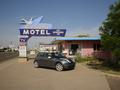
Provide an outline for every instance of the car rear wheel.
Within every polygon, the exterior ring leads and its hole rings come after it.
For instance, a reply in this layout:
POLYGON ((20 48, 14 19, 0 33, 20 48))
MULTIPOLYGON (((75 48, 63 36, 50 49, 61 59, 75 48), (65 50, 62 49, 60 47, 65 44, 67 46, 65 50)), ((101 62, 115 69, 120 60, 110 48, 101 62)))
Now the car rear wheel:
POLYGON ((62 71, 63 69, 63 65, 61 63, 57 63, 56 66, 56 70, 58 71, 62 71))
POLYGON ((37 68, 39 67, 39 65, 37 61, 34 62, 34 67, 37 68))

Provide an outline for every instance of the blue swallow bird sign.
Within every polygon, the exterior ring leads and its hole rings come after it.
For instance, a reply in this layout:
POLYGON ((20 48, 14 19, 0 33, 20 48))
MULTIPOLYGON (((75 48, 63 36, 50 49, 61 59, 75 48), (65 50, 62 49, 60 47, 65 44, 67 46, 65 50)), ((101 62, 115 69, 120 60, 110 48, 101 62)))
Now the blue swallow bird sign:
MULTIPOLYGON (((20 46, 26 46, 27 42, 28 41, 30 37, 35 36, 45 36, 43 37, 47 36, 45 37, 50 36, 57 36, 64 37, 66 33, 66 29, 52 29, 52 25, 50 24, 45 23, 41 23, 41 21, 43 18, 43 16, 40 17, 32 19, 34 18, 30 18, 29 20, 25 19, 22 19, 20 25, 21 25, 19 29, 20 33, 20 37, 19 42, 20 42, 20 46)), ((23 52, 20 51, 21 55, 19 56, 26 57, 26 55, 24 55, 22 56, 22 54, 23 52)))
POLYGON ((28 19, 30 20, 22 19, 20 25, 21 23, 21 26, 19 30, 20 30, 20 35, 28 36, 29 39, 31 36, 59 36, 64 37, 66 33, 66 29, 52 29, 52 25, 50 24, 45 23, 41 23, 41 21, 43 18, 43 16, 33 19, 33 18, 28 19))

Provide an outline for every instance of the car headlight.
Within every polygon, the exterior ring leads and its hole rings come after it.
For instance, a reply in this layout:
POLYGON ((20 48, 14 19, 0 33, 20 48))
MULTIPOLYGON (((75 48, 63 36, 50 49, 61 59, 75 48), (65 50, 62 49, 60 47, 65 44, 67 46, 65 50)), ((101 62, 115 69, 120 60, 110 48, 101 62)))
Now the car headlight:
POLYGON ((67 59, 63 59, 69 63, 70 63, 72 62, 67 59))
POLYGON ((71 63, 71 61, 67 60, 68 63, 71 63))
POLYGON ((69 60, 65 59, 61 62, 64 64, 65 63, 71 63, 69 60))

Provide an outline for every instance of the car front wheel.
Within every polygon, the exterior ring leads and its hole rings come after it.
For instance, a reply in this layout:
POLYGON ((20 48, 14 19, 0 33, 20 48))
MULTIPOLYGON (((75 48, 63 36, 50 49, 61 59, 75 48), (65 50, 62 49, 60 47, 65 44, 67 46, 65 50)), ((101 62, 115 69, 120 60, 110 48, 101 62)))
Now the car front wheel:
POLYGON ((36 62, 35 60, 34 65, 35 68, 39 68, 39 65, 37 61, 36 62))
POLYGON ((56 70, 58 71, 62 71, 63 69, 63 65, 61 63, 57 63, 56 66, 56 70))

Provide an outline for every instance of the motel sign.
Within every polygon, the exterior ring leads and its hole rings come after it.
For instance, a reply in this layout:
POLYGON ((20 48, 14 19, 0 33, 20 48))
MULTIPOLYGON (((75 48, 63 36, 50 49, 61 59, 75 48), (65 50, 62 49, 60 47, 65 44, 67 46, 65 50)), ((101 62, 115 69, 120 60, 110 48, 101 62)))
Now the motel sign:
POLYGON ((20 35, 24 35, 33 36, 61 36, 61 37, 65 36, 66 30, 64 29, 20 29, 20 35))
POLYGON ((45 37, 52 36, 56 37, 55 36, 59 37, 57 36, 62 37, 64 37, 66 33, 66 29, 54 29, 50 28, 53 26, 51 24, 41 23, 40 23, 42 18, 44 17, 42 16, 35 19, 33 19, 31 18, 30 20, 22 19, 21 21, 21 25, 19 29, 20 33, 19 44, 19 57, 27 57, 27 42, 29 39, 30 38, 33 36, 40 36, 45 37))

